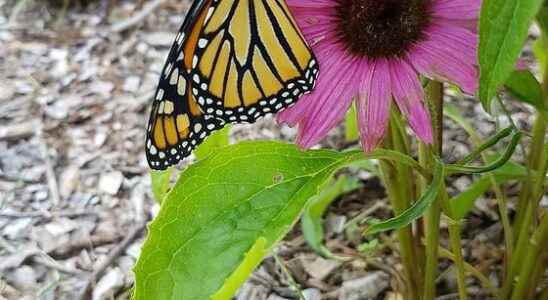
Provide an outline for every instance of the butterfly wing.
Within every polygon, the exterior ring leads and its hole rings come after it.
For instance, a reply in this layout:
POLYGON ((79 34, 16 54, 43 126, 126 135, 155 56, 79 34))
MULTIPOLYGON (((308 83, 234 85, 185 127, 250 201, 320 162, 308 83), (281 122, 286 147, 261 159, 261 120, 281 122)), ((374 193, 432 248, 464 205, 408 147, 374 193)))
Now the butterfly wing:
POLYGON ((316 60, 288 10, 284 0, 214 0, 209 7, 205 22, 199 38, 193 60, 191 75, 193 86, 192 91, 204 113, 218 117, 227 122, 252 122, 265 115, 277 112, 295 103, 299 97, 313 89, 318 73, 318 67, 316 60))
POLYGON ((194 85, 189 79, 189 71, 191 67, 193 54, 196 48, 198 34, 205 18, 210 1, 196 1, 189 12, 170 51, 168 58, 162 72, 155 98, 153 103, 148 125, 146 140, 146 154, 150 167, 154 169, 164 169, 177 163, 184 158, 190 155, 191 151, 205 139, 212 131, 222 128, 225 122, 220 119, 203 114, 197 103, 194 95, 190 92, 194 85))

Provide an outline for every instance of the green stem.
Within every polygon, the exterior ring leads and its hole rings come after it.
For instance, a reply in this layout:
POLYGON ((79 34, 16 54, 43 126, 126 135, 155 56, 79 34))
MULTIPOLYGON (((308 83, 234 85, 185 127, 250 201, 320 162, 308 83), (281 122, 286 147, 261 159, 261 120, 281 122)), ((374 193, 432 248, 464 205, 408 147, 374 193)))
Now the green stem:
POLYGON ((529 275, 532 273, 538 262, 541 252, 548 243, 548 212, 546 212, 539 226, 526 246, 525 257, 521 259, 521 266, 516 286, 511 299, 514 300, 518 300, 525 299, 525 295, 527 294, 528 288, 536 288, 534 287, 529 287, 529 275))
MULTIPOLYGON (((439 228, 441 212, 441 202, 444 199, 439 197, 429 209, 426 215, 425 246, 425 251, 426 261, 425 266, 424 285, 423 300, 432 300, 436 295, 436 288, 435 283, 438 269, 439 228)), ((433 122, 434 140, 434 144, 431 150, 424 146, 420 146, 420 157, 426 168, 432 168, 434 155, 441 156, 443 141, 443 126, 442 122, 443 110, 443 84, 433 81, 428 84, 428 102, 431 108, 433 122)))
POLYGON ((459 297, 460 300, 466 300, 467 298, 466 285, 465 278, 465 262, 461 250, 461 240, 460 231, 461 233, 460 223, 457 221, 451 220, 449 226, 449 233, 452 250, 455 256, 455 260, 454 261, 457 268, 457 277, 459 297))

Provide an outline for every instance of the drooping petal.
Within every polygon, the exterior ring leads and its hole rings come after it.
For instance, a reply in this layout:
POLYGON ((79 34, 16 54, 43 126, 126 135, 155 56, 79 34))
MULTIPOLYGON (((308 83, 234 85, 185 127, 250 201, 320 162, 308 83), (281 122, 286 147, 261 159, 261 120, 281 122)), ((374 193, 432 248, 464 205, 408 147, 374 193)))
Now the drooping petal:
POLYGON ((389 111, 391 100, 390 82, 391 82, 389 66, 385 59, 379 59, 372 63, 363 80, 362 87, 357 103, 357 107, 358 123, 360 131, 362 146, 365 152, 371 152, 379 145, 382 140, 385 133, 389 115, 389 111))
POLYGON ((433 22, 426 32, 428 39, 413 46, 407 55, 407 59, 417 71, 427 77, 443 81, 448 81, 456 84, 462 88, 465 93, 474 94, 478 86, 478 81, 477 56, 476 52, 477 46, 477 35, 463 28, 446 23, 441 24, 433 22))
POLYGON ((415 70, 404 60, 391 60, 389 63, 390 67, 391 89, 395 100, 402 114, 408 121, 412 129, 421 140, 426 143, 431 144, 433 140, 431 121, 429 113, 424 103, 424 92, 421 85, 415 70))

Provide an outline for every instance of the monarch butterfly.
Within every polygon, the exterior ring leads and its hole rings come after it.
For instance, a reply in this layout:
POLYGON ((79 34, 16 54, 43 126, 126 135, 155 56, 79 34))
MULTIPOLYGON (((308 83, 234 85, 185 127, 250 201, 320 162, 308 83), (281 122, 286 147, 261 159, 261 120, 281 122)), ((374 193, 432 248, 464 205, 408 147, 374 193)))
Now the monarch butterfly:
POLYGON ((212 132, 221 128, 228 123, 251 123, 264 116, 278 112, 291 105, 301 96, 314 88, 319 69, 314 56, 289 12, 284 0, 195 0, 178 33, 163 69, 149 119, 146 142, 147 161, 152 169, 165 169, 183 159, 212 132))

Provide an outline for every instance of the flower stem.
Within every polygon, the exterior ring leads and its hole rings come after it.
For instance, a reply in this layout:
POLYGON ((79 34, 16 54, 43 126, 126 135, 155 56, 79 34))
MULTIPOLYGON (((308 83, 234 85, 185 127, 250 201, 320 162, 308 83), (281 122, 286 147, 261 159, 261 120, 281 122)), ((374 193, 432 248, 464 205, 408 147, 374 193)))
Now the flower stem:
MULTIPOLYGON (((383 162, 381 161, 380 166, 384 183, 387 189, 389 199, 396 215, 400 214, 412 204, 414 192, 409 180, 411 176, 411 169, 403 164, 383 162)), ((417 273, 421 275, 421 270, 417 263, 417 250, 414 241, 415 239, 412 233, 411 226, 408 226, 397 231, 400 249, 400 253, 407 283, 407 292, 410 299, 419 299, 421 285, 419 285, 417 273)), ((385 140, 385 147, 390 148, 405 154, 409 154, 409 147, 406 134, 403 130, 399 113, 393 110, 390 117, 389 133, 385 140)))
MULTIPOLYGON (((424 282, 424 287, 423 300, 433 300, 436 295, 436 290, 435 283, 438 270, 439 227, 441 212, 441 202, 444 199, 439 197, 429 209, 426 215, 425 246, 425 254, 426 258, 424 282)), ((428 86, 428 98, 431 109, 433 121, 434 141, 433 150, 424 145, 419 145, 419 157, 424 165, 423 166, 428 168, 432 167, 433 163, 434 155, 441 155, 443 142, 443 126, 442 122, 443 110, 443 87, 442 83, 431 81, 428 86)))

